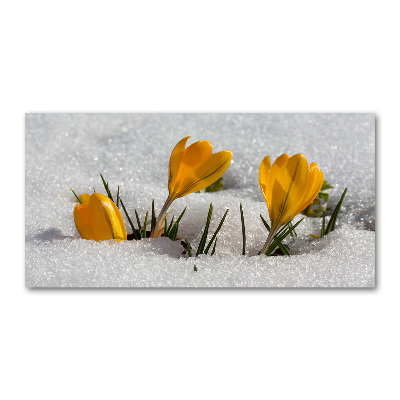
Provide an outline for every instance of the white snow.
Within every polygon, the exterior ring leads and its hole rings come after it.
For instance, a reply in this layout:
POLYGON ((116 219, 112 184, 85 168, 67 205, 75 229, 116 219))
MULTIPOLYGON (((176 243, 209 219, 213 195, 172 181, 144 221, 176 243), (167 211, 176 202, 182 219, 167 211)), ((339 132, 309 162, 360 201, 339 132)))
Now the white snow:
MULTIPOLYGON (((370 114, 26 114, 26 286, 37 287, 374 287, 375 278, 375 116, 370 114), (76 201, 69 188, 78 193, 104 192, 99 173, 103 174, 115 196, 119 184, 121 196, 132 218, 136 208, 142 221, 147 210, 151 211, 151 200, 155 199, 156 213, 160 210, 167 196, 167 172, 170 153, 177 142, 188 134, 192 136, 188 143, 203 139, 212 141, 214 152, 226 149, 233 150, 233 162, 224 176, 224 190, 216 193, 191 194, 174 202, 172 208, 176 216, 188 206, 180 225, 179 237, 187 237, 195 249, 201 236, 210 202, 215 206, 210 232, 211 236, 226 209, 230 210, 219 234, 215 256, 183 257, 180 243, 165 238, 120 242, 94 242, 80 239, 74 224, 72 211, 76 201), (311 161, 319 165, 329 183, 333 184, 329 205, 335 206, 344 189, 348 188, 336 230, 320 240, 313 239, 308 234, 320 232, 321 219, 306 218, 297 228, 298 238, 286 240, 292 251, 292 257, 260 257, 256 255, 268 235, 259 217, 260 213, 268 220, 267 207, 258 185, 258 169, 263 156, 270 155, 272 161, 285 151, 290 155, 301 152, 311 161), (242 242, 239 207, 241 201, 244 209, 247 238, 247 255, 241 256, 242 242), (192 271, 195 263, 198 271, 192 271)), ((131 231, 126 220, 127 232, 131 231)))

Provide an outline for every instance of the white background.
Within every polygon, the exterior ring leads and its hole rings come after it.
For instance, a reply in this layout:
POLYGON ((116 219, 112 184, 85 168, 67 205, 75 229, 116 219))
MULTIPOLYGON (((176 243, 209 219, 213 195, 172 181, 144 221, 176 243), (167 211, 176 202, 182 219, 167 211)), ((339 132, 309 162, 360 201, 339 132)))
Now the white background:
POLYGON ((394 1, 315 1, 247 2, 227 1, 56 2, 39 0, 32 2, 16 1, 3 4, 0 11, 1 69, 1 150, 2 210, 0 286, 1 308, 0 398, 7 399, 248 399, 399 399, 399 267, 396 262, 397 184, 400 73, 399 52, 399 12, 394 1), (251 112, 372 112, 377 114, 377 288, 373 290, 34 290, 24 288, 24 112, 68 112, 218 111, 251 112))

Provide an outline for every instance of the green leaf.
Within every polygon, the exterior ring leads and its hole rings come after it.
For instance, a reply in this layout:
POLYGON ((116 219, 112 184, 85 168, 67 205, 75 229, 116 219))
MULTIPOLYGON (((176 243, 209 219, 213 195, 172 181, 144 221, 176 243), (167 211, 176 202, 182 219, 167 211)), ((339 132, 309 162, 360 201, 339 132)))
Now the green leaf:
POLYGON ((108 197, 113 201, 114 201, 108 186, 108 182, 106 183, 102 175, 103 174, 100 174, 102 181, 106 191, 108 197))
MULTIPOLYGON (((204 254, 208 254, 208 252, 212 244, 223 224, 227 214, 229 210, 229 208, 225 213, 220 222, 209 243, 204 253, 204 254)), ((215 246, 214 247, 215 249, 215 246)))
POLYGON ((117 202, 116 205, 118 209, 119 207, 119 186, 118 184, 117 198, 117 202))
POLYGON ((329 194, 327 193, 321 193, 320 191, 319 196, 319 197, 324 199, 325 202, 327 202, 329 197, 329 194))
POLYGON ((135 213, 138 226, 138 229, 140 233, 142 232, 142 228, 139 218, 138 214, 135 208, 135 213))
MULTIPOLYGON (((297 234, 295 230, 293 228, 290 233, 292 237, 297 237, 297 234)), ((292 223, 290 222, 288 222, 288 227, 291 228, 292 228, 292 223)))
POLYGON ((196 258, 199 254, 203 254, 204 249, 208 233, 208 231, 212 215, 213 209, 212 203, 211 202, 207 218, 205 227, 196 253, 196 258))
POLYGON ((325 236, 325 224, 326 222, 325 213, 324 211, 323 216, 321 231, 321 237, 325 236))
POLYGON ((70 189, 77 199, 80 204, 82 204, 82 201, 80 199, 72 189, 71 187, 70 189))
MULTIPOLYGON (((289 255, 290 257, 290 253, 288 247, 284 245, 285 244, 279 242, 278 244, 279 248, 284 255, 289 255)), ((270 231, 270 227, 268 223, 266 221, 260 213, 261 220, 267 229, 269 233, 270 231)), ((280 237, 278 236, 282 234, 282 233, 286 228, 284 226, 284 228, 282 231, 281 229, 276 236, 275 234, 274 238, 280 237)), ((290 224, 292 227, 291 221, 290 224)), ((287 225, 288 226, 289 222, 287 225)))
POLYGON ((277 246, 279 246, 279 249, 276 249, 275 252, 271 253, 270 256, 277 256, 286 255, 290 256, 290 250, 288 246, 282 243, 281 243, 277 246), (280 250, 281 254, 279 252, 280 250))
POLYGON ((329 184, 328 183, 326 180, 324 180, 321 188, 320 191, 324 191, 332 188, 334 187, 329 184))
POLYGON ((245 250, 246 246, 246 242, 245 225, 243 212, 242 205, 240 202, 240 212, 241 216, 242 234, 243 242, 242 255, 244 255, 246 254, 245 250))
POLYGON ((346 187, 342 195, 340 200, 334 210, 327 226, 326 231, 326 235, 330 233, 330 232, 334 230, 337 218, 338 215, 348 188, 346 187))
POLYGON ((194 272, 197 272, 197 268, 195 264, 194 267, 194 272))
POLYGON ((288 246, 282 243, 280 243, 278 244, 279 248, 283 254, 284 255, 290 256, 290 254, 288 246))
POLYGON ((140 240, 139 236, 138 235, 130 218, 122 201, 122 199, 120 199, 121 203, 122 206, 129 223, 132 229, 132 230, 134 237, 135 240, 140 240))
POLYGON ((154 205, 154 198, 152 201, 152 206, 151 223, 151 230, 152 232, 155 227, 156 225, 156 219, 154 205))
POLYGON ((143 238, 146 238, 146 233, 147 235, 146 229, 148 216, 148 212, 147 210, 144 222, 143 230, 142 235, 143 238))
POLYGON ((215 252, 217 240, 219 238, 216 238, 214 244, 213 249, 211 253, 211 256, 213 256, 215 252))
POLYGON ((173 227, 174 216, 173 216, 169 226, 167 232, 166 236, 169 237, 171 231, 172 225, 173 227))
POLYGON ((283 232, 279 237, 275 238, 275 239, 269 247, 266 253, 267 256, 271 254, 274 250, 291 231, 292 230, 299 225, 299 223, 303 221, 304 218, 303 218, 295 224, 292 228, 289 228, 289 230, 283 232))
POLYGON ((187 208, 185 206, 185 208, 182 212, 178 218, 171 231, 169 235, 169 238, 174 241, 175 241, 178 233, 179 225, 180 222, 187 208))

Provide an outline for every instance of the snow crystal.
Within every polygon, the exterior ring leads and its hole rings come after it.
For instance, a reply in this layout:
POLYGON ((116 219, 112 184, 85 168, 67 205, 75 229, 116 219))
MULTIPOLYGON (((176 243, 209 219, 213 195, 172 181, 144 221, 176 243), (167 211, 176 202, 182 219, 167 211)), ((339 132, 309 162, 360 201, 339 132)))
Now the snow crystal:
MULTIPOLYGON (((26 285, 30 287, 373 287, 375 283, 375 120, 372 114, 26 114, 26 285), (226 149, 233 150, 233 162, 224 176, 224 190, 214 193, 194 193, 175 201, 171 207, 175 216, 188 207, 180 225, 178 237, 187 238, 196 250, 201 236, 210 203, 213 202, 214 212, 209 237, 214 232, 225 211, 230 210, 219 234, 215 255, 187 258, 180 241, 173 242, 165 238, 120 242, 94 242, 80 239, 75 227, 72 212, 76 200, 69 188, 78 193, 104 192, 99 173, 103 174, 115 196, 119 184, 121 197, 132 218, 136 208, 142 221, 154 198, 157 213, 167 197, 167 173, 170 154, 177 141, 191 134, 188 144, 203 139, 212 141, 214 152, 226 149), (335 207, 344 189, 349 187, 335 231, 318 240, 310 237, 310 233, 319 234, 322 219, 306 218, 296 229, 298 237, 285 239, 291 250, 292 257, 262 257, 256 256, 268 236, 259 214, 268 220, 267 207, 258 185, 258 169, 262 158, 269 154, 272 161, 285 151, 290 155, 302 152, 311 163, 316 162, 324 173, 325 179, 333 185, 329 205, 335 207), (243 205, 247 238, 246 256, 241 256, 242 242, 239 202, 243 205)), ((125 218, 128 234, 132 230, 125 218)))

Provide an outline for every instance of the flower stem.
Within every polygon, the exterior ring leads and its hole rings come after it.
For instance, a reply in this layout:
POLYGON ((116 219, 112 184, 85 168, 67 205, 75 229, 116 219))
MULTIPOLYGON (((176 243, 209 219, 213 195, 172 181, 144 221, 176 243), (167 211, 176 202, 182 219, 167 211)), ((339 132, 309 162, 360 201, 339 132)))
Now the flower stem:
POLYGON ((174 199, 169 197, 168 197, 162 209, 161 210, 159 215, 155 226, 151 233, 150 238, 156 238, 161 236, 163 228, 164 228, 164 222, 167 215, 167 211, 174 199))
POLYGON ((265 255, 269 247, 274 239, 274 237, 278 229, 275 226, 275 228, 270 230, 269 234, 265 243, 263 247, 259 253, 259 255, 265 255))

